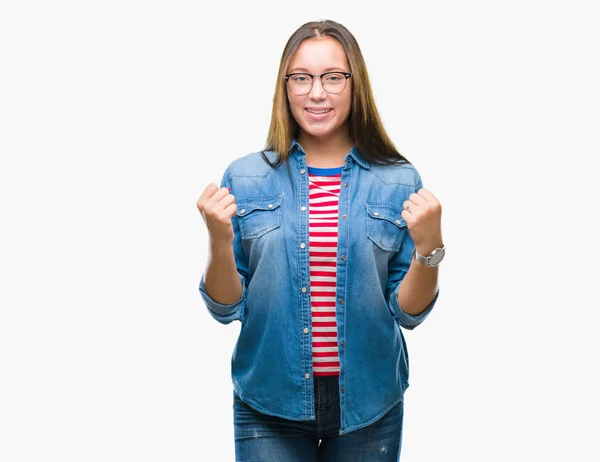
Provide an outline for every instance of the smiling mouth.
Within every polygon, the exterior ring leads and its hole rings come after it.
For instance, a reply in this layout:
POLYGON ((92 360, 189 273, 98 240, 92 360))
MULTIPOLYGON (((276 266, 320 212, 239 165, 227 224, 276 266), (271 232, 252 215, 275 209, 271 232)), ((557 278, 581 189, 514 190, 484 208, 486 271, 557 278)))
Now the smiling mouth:
POLYGON ((317 111, 318 110, 305 109, 309 112, 315 114, 324 114, 329 112, 333 109, 330 108, 328 109, 321 110, 317 111))

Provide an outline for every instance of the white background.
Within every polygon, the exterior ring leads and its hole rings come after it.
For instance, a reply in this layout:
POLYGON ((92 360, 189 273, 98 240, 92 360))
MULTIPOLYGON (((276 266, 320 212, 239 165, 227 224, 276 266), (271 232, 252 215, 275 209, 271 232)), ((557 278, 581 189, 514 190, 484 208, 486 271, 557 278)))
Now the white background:
POLYGON ((201 6, 199 1, 3 2, 0 11, 0 307, 0 459, 4 461, 234 461, 231 359, 240 324, 221 325, 210 317, 196 288, 207 259, 207 234, 195 203, 207 183, 218 182, 231 159, 264 148, 280 56, 287 39, 302 23, 323 18, 340 21, 356 36, 364 55, 383 122, 396 146, 419 170, 425 186, 440 199, 447 256, 440 268, 440 298, 432 315, 414 331, 405 331, 411 360, 411 385, 406 394, 402 461, 600 461, 597 443, 599 403, 597 311, 598 245, 598 176, 592 166, 600 153, 599 18, 592 1, 572 1, 266 2, 223 3, 201 6))

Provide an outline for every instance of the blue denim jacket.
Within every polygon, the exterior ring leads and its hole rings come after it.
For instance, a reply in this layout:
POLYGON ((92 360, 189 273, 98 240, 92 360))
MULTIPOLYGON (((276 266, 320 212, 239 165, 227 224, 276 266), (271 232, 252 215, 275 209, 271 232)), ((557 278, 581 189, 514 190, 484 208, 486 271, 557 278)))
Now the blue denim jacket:
MULTIPOLYGON (((241 299, 228 305, 215 302, 206 292, 202 274, 199 290, 210 314, 223 325, 239 319, 241 328, 232 356, 232 380, 235 391, 248 405, 263 413, 299 421, 315 419, 312 362, 309 257, 309 184, 305 152, 297 141, 293 140, 290 154, 291 182, 284 162, 275 170, 266 163, 259 152, 248 154, 231 162, 223 175, 221 186, 230 188, 236 199, 237 213, 232 219, 234 234, 233 248, 242 290, 241 299)), ((399 287, 411 263, 414 244, 401 213, 404 201, 423 186, 420 177, 412 164, 381 166, 367 162, 354 145, 344 159, 339 200, 337 279, 336 283, 337 301, 336 313, 340 370, 340 435, 364 427, 377 420, 402 400, 409 383, 409 361, 406 343, 400 327, 412 330, 429 315, 439 295, 439 290, 427 308, 417 316, 404 313, 397 301, 399 287)), ((270 161, 275 162, 277 153, 264 151, 270 161)))

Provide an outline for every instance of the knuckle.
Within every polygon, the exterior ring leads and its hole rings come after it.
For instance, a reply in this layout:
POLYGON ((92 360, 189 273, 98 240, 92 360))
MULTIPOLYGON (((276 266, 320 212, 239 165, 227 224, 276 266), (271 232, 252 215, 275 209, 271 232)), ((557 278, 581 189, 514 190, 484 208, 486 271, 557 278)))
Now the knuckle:
POLYGON ((231 219, 230 218, 227 213, 222 212, 224 213, 219 213, 218 218, 218 222, 221 224, 225 225, 229 223, 231 219))

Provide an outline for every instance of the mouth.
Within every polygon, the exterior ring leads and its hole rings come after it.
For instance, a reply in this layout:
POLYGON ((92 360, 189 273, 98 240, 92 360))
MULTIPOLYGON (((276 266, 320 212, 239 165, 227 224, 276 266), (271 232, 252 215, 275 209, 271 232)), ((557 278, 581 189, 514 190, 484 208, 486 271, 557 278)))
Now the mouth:
POLYGON ((331 111, 333 109, 331 108, 325 108, 321 109, 313 108, 305 108, 306 111, 312 114, 318 114, 316 115, 325 114, 331 111))
POLYGON ((306 114, 307 119, 315 122, 324 120, 329 119, 330 115, 333 111, 333 108, 305 108, 306 114))

